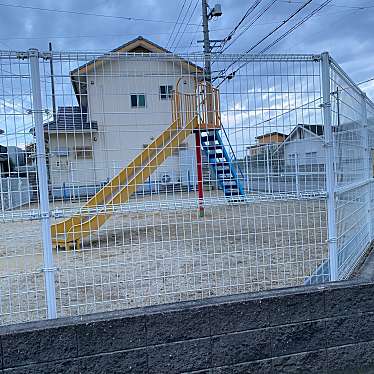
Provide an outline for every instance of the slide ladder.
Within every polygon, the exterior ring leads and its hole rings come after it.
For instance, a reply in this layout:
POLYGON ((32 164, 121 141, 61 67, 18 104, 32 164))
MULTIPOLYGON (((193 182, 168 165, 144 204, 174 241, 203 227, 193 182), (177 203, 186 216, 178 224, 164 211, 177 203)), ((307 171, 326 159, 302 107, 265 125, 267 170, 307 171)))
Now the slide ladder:
POLYGON ((244 189, 238 175, 240 172, 233 163, 233 159, 231 158, 224 145, 218 129, 214 130, 209 130, 201 131, 200 135, 202 148, 208 160, 210 166, 218 183, 219 187, 223 190, 225 197, 241 197, 245 195, 244 189))

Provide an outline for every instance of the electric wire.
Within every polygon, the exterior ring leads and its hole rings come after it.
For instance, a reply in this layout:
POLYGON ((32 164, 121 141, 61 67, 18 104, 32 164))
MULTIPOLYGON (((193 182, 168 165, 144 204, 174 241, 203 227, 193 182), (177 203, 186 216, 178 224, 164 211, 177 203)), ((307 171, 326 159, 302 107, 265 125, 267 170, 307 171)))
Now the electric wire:
POLYGON ((172 37, 178 23, 182 13, 187 0, 184 0, 182 6, 180 10, 176 21, 174 25, 173 24, 173 28, 165 45, 166 50, 167 49, 172 37))
MULTIPOLYGON (((183 31, 180 34, 179 39, 175 41, 174 51, 178 48, 180 43, 181 43, 183 36, 184 35, 187 28, 187 26, 185 26, 183 31)), ((197 0, 193 9, 186 24, 186 25, 190 22, 196 11, 199 0, 197 0)), ((193 0, 191 0, 190 6, 191 4, 192 6, 193 0)), ((186 14, 187 16, 187 13, 186 14)))
MULTIPOLYGON (((305 8, 314 0, 309 0, 306 2, 296 10, 280 24, 272 30, 266 35, 253 45, 236 60, 229 64, 229 65, 223 72, 222 70, 220 75, 224 75, 225 76, 221 82, 219 83, 218 87, 226 80, 232 78, 237 72, 239 70, 244 66, 247 64, 245 63, 228 75, 226 75, 227 71, 238 62, 246 55, 250 53, 252 51, 267 39, 275 33, 281 28, 289 22, 305 8)), ((323 4, 328 3, 333 0, 328 0, 323 4)))
POLYGON ((183 24, 182 24, 187 18, 188 13, 191 7, 193 0, 190 0, 188 7, 187 7, 183 17, 181 21, 178 26, 178 28, 170 42, 170 45, 175 45, 175 43, 181 31, 183 24))
POLYGON ((236 32, 242 24, 257 7, 262 1, 263 0, 256 0, 247 10, 243 16, 239 21, 232 31, 224 38, 223 43, 221 47, 221 51, 223 52, 225 44, 232 39, 236 32))
POLYGON ((264 53, 276 44, 293 32, 312 17, 321 10, 325 7, 330 4, 332 0, 327 0, 308 15, 301 20, 296 24, 284 33, 274 41, 262 50, 261 51, 260 53, 264 53))
MULTIPOLYGON (((0 3, 0 7, 5 7, 34 10, 50 12, 70 14, 82 16, 89 16, 107 18, 114 19, 131 21, 148 22, 170 24, 175 24, 174 20, 172 21, 156 19, 152 19, 133 17, 129 17, 103 14, 80 11, 68 10, 48 8, 37 7, 33 6, 29 6, 18 4, 0 3)), ((194 26, 197 24, 191 24, 188 26, 194 26)), ((178 24, 183 24, 182 22, 178 22, 178 24)))
POLYGON ((224 52, 230 47, 246 32, 265 14, 269 11, 272 6, 278 1, 276 0, 272 0, 265 8, 256 15, 254 19, 247 24, 230 44, 225 47, 222 51, 222 53, 224 52))

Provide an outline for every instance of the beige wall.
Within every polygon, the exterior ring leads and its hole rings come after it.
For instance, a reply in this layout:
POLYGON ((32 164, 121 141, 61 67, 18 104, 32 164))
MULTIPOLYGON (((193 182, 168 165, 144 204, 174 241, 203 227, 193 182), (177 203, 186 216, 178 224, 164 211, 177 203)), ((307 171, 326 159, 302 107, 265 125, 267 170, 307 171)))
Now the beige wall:
POLYGON ((90 185, 97 184, 99 181, 96 175, 94 155, 93 155, 92 159, 87 158, 83 159, 77 157, 77 149, 84 147, 91 147, 94 142, 95 133, 89 133, 81 134, 77 133, 75 134, 49 134, 49 166, 51 182, 53 186, 60 186, 64 183, 68 185, 90 185))
MULTIPOLYGON (((98 177, 103 180, 114 176, 119 170, 130 162, 148 144, 171 124, 171 100, 160 100, 159 85, 171 85, 175 88, 177 80, 183 73, 181 66, 170 62, 136 60, 123 59, 106 63, 103 67, 88 76, 88 96, 90 117, 97 122, 99 127, 98 140, 94 145, 94 150, 98 177), (131 108, 130 94, 146 94, 146 108, 131 108)), ((152 177, 157 180, 164 174, 169 174, 177 180, 181 174, 179 154, 172 156, 156 171, 152 177)), ((192 151, 193 136, 188 142, 192 151)))
MULTIPOLYGON (((69 170, 62 170, 52 163, 51 175, 54 185, 63 183, 82 184, 92 184, 106 181, 114 176, 144 149, 148 144, 171 124, 171 100, 160 100, 159 85, 171 85, 175 88, 177 80, 184 74, 181 64, 174 62, 149 60, 143 61, 131 59, 127 57, 120 60, 109 61, 95 70, 87 77, 88 91, 89 115, 92 121, 97 121, 99 130, 95 135, 96 142, 91 135, 74 134, 68 135, 50 136, 50 150, 53 155, 55 149, 66 148, 73 149, 75 145, 92 144, 93 150, 93 160, 73 160, 69 154, 69 170), (146 108, 131 108, 130 94, 146 94, 146 108)), ((162 164, 152 176, 152 180, 160 180, 164 174, 170 175, 175 183, 186 177, 187 173, 186 168, 190 168, 190 175, 195 175, 194 152, 194 137, 190 136, 187 142, 187 148, 182 153, 178 150, 162 164)), ((193 80, 182 82, 181 86, 184 91, 191 91, 193 80)), ((53 159, 64 158, 60 156, 52 156, 53 159)))

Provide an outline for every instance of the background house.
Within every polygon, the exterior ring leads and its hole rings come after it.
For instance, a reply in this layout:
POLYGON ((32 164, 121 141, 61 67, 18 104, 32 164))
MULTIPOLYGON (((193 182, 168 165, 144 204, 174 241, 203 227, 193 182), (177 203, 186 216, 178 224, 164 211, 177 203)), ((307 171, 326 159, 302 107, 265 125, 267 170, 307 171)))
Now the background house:
POLYGON ((7 148, 1 145, 0 146, 0 175, 2 175, 7 172, 9 171, 9 166, 8 159, 7 148))
MULTIPOLYGON (((171 59, 144 59, 144 53, 169 53, 168 51, 144 38, 140 37, 114 50, 113 52, 130 52, 134 54, 103 56, 87 63, 70 72, 71 82, 79 105, 59 107, 55 119, 45 124, 46 138, 48 142, 50 180, 57 195, 62 187, 65 193, 90 193, 113 177, 124 167, 156 137, 171 124, 171 98, 178 79, 184 75, 197 75, 202 69, 187 61, 175 56, 171 59), (141 53, 141 58, 136 56, 141 53)), ((194 137, 190 136, 153 174, 145 187, 159 185, 192 184, 195 179, 195 150, 194 137)), ((193 86, 193 81, 186 78, 181 83, 182 89, 189 92, 193 86)))
POLYGON ((7 150, 8 156, 14 168, 14 171, 18 172, 19 171, 21 167, 25 166, 26 162, 26 155, 25 150, 17 146, 7 146, 7 150))
POLYGON ((261 135, 256 138, 256 144, 247 148, 247 155, 246 170, 248 189, 261 192, 272 193, 298 193, 325 190, 325 158, 326 156, 323 136, 324 130, 322 125, 297 124, 288 136, 282 133, 276 132, 268 133, 261 135))
POLYGON ((284 134, 279 132, 271 132, 260 135, 256 137, 256 144, 251 146, 247 147, 247 157, 254 157, 266 154, 268 152, 272 153, 278 148, 279 144, 283 142, 288 136, 284 134))
POLYGON ((283 168, 283 155, 278 146, 287 138, 287 135, 279 132, 270 132, 258 136, 255 138, 256 142, 254 145, 247 147, 246 161, 245 166, 246 173, 251 179, 254 175, 261 174, 268 174, 283 168))
POLYGON ((294 168, 296 163, 299 167, 308 169, 312 166, 316 167, 323 166, 325 163, 326 156, 323 137, 324 133, 323 125, 298 124, 278 148, 278 152, 283 154, 285 166, 287 168, 294 168))
MULTIPOLYGON (((12 146, 7 147, 0 145, 0 211, 11 209, 30 203, 36 194, 35 183, 33 186, 30 182, 31 173, 23 171, 25 159, 25 151, 18 147, 12 146)), ((36 181, 36 177, 33 173, 34 181, 36 181)))

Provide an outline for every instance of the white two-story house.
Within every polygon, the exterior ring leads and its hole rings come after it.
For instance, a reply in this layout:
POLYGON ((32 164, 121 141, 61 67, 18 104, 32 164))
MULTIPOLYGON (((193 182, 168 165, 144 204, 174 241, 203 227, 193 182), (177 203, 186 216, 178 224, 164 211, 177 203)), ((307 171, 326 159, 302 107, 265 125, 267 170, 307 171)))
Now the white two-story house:
MULTIPOLYGON (((114 176, 142 151, 154 139, 172 123, 172 93, 175 89, 177 81, 182 77, 180 84, 181 90, 190 92, 193 88, 193 77, 197 79, 203 72, 202 68, 177 56, 148 40, 139 37, 116 49, 109 54, 98 57, 70 72, 71 83, 78 105, 59 107, 55 119, 44 125, 49 150, 49 176, 55 194, 79 194, 91 193, 114 176)), ((145 183, 144 190, 170 185, 193 185, 196 178, 195 146, 194 137, 190 136, 152 175, 145 183)))

